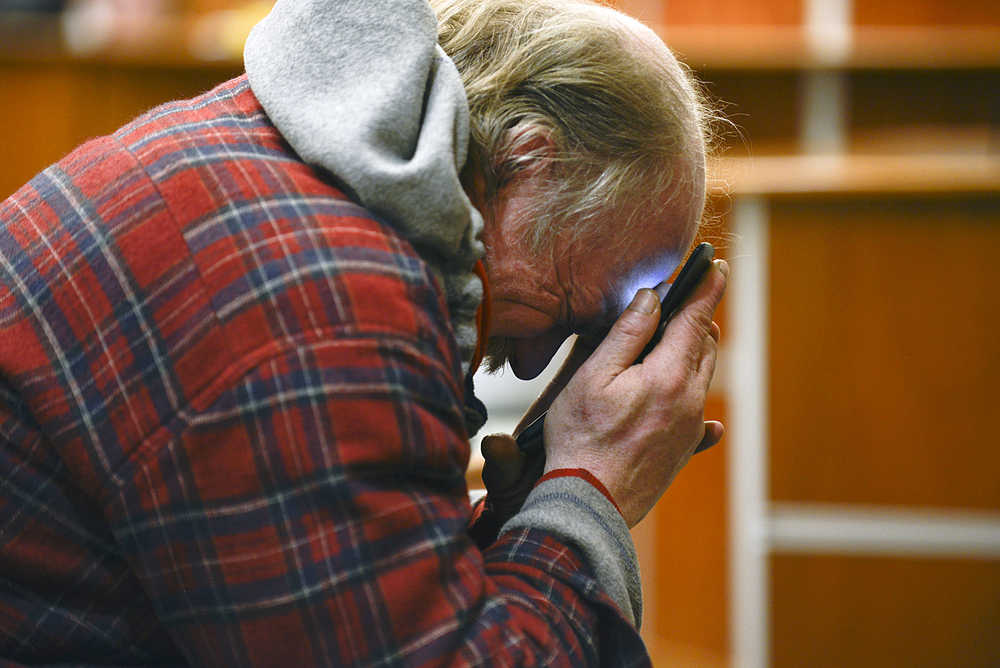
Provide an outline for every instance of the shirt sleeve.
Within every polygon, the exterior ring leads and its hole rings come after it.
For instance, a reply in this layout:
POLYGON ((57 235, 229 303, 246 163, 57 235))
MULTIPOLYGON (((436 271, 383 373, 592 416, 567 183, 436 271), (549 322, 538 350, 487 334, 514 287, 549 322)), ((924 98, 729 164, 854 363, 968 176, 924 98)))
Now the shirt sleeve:
POLYGON ((501 528, 501 534, 522 527, 534 527, 546 530, 564 542, 575 546, 590 566, 598 581, 629 621, 638 628, 641 622, 642 602, 638 560, 628 528, 615 501, 602 483, 585 469, 558 469, 542 477, 526 499, 520 511, 501 528))
POLYGON ((135 465, 109 512, 114 534, 172 636, 193 665, 648 665, 648 658, 633 625, 598 582, 584 552, 541 521, 511 525, 493 546, 481 553, 465 533, 470 511, 464 479, 468 448, 454 374, 415 339, 383 336, 312 337, 255 363, 202 407, 182 415, 162 433, 163 442, 135 465))

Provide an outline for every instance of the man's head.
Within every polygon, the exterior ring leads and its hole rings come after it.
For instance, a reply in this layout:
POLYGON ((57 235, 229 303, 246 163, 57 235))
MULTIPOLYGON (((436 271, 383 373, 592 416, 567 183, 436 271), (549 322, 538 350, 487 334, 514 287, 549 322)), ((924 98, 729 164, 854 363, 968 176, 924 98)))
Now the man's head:
POLYGON ((468 96, 471 120, 470 163, 465 175, 467 187, 485 219, 486 262, 495 296, 495 338, 504 340, 517 376, 532 377, 570 332, 599 327, 621 307, 621 293, 643 286, 637 275, 649 270, 667 274, 693 240, 705 196, 704 123, 702 108, 690 77, 659 39, 644 26, 608 8, 580 0, 430 0, 439 20, 439 42, 458 67, 468 96))

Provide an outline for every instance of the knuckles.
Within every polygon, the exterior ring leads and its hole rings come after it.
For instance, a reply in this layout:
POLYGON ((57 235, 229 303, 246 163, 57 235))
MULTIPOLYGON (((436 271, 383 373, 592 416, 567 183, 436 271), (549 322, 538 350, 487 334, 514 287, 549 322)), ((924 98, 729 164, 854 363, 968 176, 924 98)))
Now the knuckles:
POLYGON ((701 303, 696 303, 688 306, 681 310, 675 317, 675 321, 679 321, 690 331, 692 335, 699 337, 706 336, 711 337, 714 309, 710 309, 706 307, 701 303))
POLYGON ((627 310, 624 316, 617 321, 613 330, 613 335, 616 339, 622 337, 648 340, 658 318, 653 318, 654 314, 642 314, 631 310, 627 310))

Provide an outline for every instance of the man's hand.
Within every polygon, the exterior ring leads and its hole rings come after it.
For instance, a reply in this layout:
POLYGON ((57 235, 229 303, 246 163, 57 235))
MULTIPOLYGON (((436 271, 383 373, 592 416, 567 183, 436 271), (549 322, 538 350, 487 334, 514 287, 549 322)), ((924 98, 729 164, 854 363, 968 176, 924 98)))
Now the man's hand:
POLYGON ((546 471, 563 468, 584 468, 596 476, 607 488, 620 507, 630 528, 645 516, 698 447, 706 447, 720 441, 724 430, 721 423, 703 420, 705 397, 715 369, 719 329, 712 318, 726 287, 729 269, 725 261, 717 260, 692 297, 668 324, 662 340, 640 364, 632 365, 658 325, 660 306, 656 293, 642 289, 599 346, 581 366, 552 404, 545 421, 546 471))
POLYGON ((544 469, 545 453, 541 450, 531 455, 524 455, 520 450, 514 438, 506 434, 493 434, 483 438, 481 446, 485 462, 483 473, 483 480, 488 492, 487 501, 490 512, 494 513, 499 523, 503 523, 518 512, 534 485, 541 476, 544 469))

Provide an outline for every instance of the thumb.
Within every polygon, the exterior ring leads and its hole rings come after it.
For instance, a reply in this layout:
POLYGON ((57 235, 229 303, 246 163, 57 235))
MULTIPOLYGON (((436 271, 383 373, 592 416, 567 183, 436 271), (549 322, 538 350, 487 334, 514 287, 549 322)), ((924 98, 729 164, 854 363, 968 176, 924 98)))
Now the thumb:
POLYGON ((588 364, 592 363, 614 375, 632 365, 651 338, 659 323, 660 303, 657 293, 650 289, 641 289, 636 294, 632 301, 615 323, 607 335, 589 359, 588 364))

